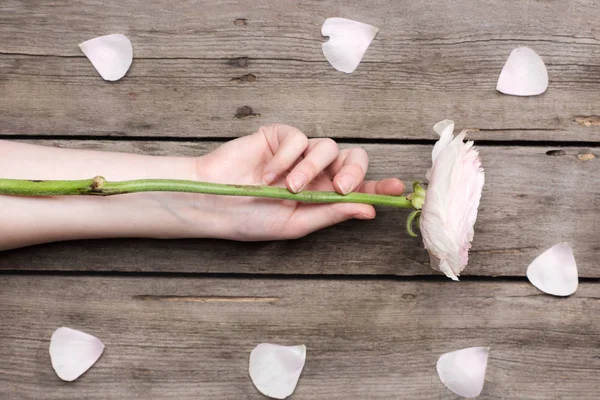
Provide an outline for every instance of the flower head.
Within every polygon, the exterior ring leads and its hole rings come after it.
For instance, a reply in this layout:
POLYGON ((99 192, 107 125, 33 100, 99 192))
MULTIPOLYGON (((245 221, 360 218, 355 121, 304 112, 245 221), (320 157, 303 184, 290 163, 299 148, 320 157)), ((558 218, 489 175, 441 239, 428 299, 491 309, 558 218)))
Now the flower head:
POLYGON ((420 227, 425 247, 429 252, 431 266, 456 281, 468 262, 468 253, 474 233, 473 227, 476 221, 478 208, 484 183, 484 175, 478 151, 474 149, 472 141, 462 142, 467 132, 463 131, 454 138, 454 121, 445 120, 435 124, 434 129, 440 136, 432 152, 432 167, 426 176, 429 182, 420 220, 420 227))

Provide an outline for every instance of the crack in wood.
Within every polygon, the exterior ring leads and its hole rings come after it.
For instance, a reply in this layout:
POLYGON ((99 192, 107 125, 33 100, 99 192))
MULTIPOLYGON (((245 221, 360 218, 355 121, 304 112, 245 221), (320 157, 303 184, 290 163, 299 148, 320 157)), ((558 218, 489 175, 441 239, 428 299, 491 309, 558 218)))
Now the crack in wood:
POLYGON ((465 130, 469 132, 491 132, 514 131, 526 131, 524 132, 531 131, 559 131, 559 129, 551 128, 466 128, 465 130))
POLYGON ((551 156, 563 156, 567 154, 565 150, 559 149, 557 150, 550 150, 546 152, 546 155, 551 156))
POLYGON ((137 295, 132 297, 134 300, 167 302, 187 302, 210 303, 271 303, 279 301, 280 297, 265 297, 243 296, 186 296, 164 295, 137 295))
POLYGON ((508 253, 517 254, 525 252, 531 250, 536 250, 539 248, 535 247, 521 247, 519 248, 496 249, 480 250, 471 250, 471 254, 503 254, 508 253))
POLYGON ((472 39, 465 38, 465 39, 438 38, 418 37, 414 37, 403 40, 406 42, 428 42, 434 45, 458 45, 478 43, 510 42, 521 43, 535 43, 539 42, 544 43, 560 44, 569 43, 582 43, 590 45, 599 45, 597 38, 589 38, 564 35, 553 35, 554 37, 570 39, 575 39, 573 40, 562 41, 550 39, 534 38, 494 38, 472 39))

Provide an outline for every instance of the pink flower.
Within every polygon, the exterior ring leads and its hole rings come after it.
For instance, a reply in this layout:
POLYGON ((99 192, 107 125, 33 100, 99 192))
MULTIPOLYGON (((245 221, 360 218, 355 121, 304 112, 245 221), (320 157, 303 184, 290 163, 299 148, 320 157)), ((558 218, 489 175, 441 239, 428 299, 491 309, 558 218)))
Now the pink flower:
POLYGON ((440 136, 432 152, 432 167, 426 176, 429 182, 420 219, 420 227, 425 247, 429 251, 431 265, 434 269, 439 270, 455 281, 468 263, 468 253, 474 233, 473 227, 476 221, 478 208, 484 183, 484 174, 478 152, 473 147, 473 141, 464 143, 465 131, 454 137, 454 121, 445 120, 435 124, 434 129, 440 136))

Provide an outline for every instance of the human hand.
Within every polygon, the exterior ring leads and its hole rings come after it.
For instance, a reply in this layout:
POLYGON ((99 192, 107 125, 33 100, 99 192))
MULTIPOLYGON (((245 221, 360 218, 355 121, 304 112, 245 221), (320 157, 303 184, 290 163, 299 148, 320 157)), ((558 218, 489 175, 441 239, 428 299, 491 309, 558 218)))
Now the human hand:
MULTIPOLYGON (((353 218, 370 219, 376 217, 372 205, 347 203, 311 204, 273 199, 221 196, 171 192, 148 192, 120 196, 98 197, 63 196, 37 197, 0 196, 0 225, 9 230, 0 236, 0 250, 60 240, 123 237, 181 238, 220 238, 236 240, 268 240, 297 238, 319 229, 353 218), (94 224, 89 223, 90 216, 94 216, 94 224)), ((369 164, 365 150, 354 148, 340 151, 332 139, 309 139, 297 129, 284 125, 268 125, 251 135, 230 141, 209 154, 199 157, 142 156, 136 154, 67 149, 0 141, 0 172, 4 178, 45 180, 50 179, 89 179, 99 174, 112 181, 139 179, 183 179, 222 183, 258 185, 267 183, 286 187, 295 193, 302 190, 334 191, 343 194, 353 191, 394 195, 401 195, 405 186, 397 179, 385 179, 381 181, 363 181, 369 164)))
MULTIPOLYGON (((286 125, 274 124, 261 127, 256 133, 230 141, 209 154, 196 159, 197 180, 219 183, 284 186, 296 193, 302 190, 335 191, 343 195, 353 191, 391 195, 402 195, 405 185, 395 177, 378 181, 364 181, 368 166, 368 155, 362 148, 353 148, 340 151, 336 142, 330 139, 309 139, 297 129, 286 125)), ((267 240, 296 238, 349 219, 371 219, 375 217, 375 210, 372 205, 345 203, 323 204, 311 204, 260 198, 198 195, 196 207, 201 208, 203 217, 208 214, 221 216, 213 224, 216 237, 237 240, 267 240)))

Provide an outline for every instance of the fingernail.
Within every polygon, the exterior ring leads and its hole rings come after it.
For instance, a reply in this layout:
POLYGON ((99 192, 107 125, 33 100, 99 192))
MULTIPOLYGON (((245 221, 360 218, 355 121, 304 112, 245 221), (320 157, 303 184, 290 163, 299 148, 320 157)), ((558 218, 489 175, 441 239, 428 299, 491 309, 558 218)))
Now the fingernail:
POLYGON ((307 183, 307 179, 305 175, 300 173, 296 174, 295 174, 289 178, 289 187, 292 192, 297 193, 301 191, 306 185, 307 183))
POLYGON ((340 178, 339 177, 338 184, 340 190, 341 190, 342 194, 347 194, 351 191, 354 184, 354 179, 350 176, 345 175, 340 178))
POLYGON ((270 185, 276 178, 276 173, 272 172, 270 173, 268 173, 263 176, 263 184, 266 185, 270 185))

